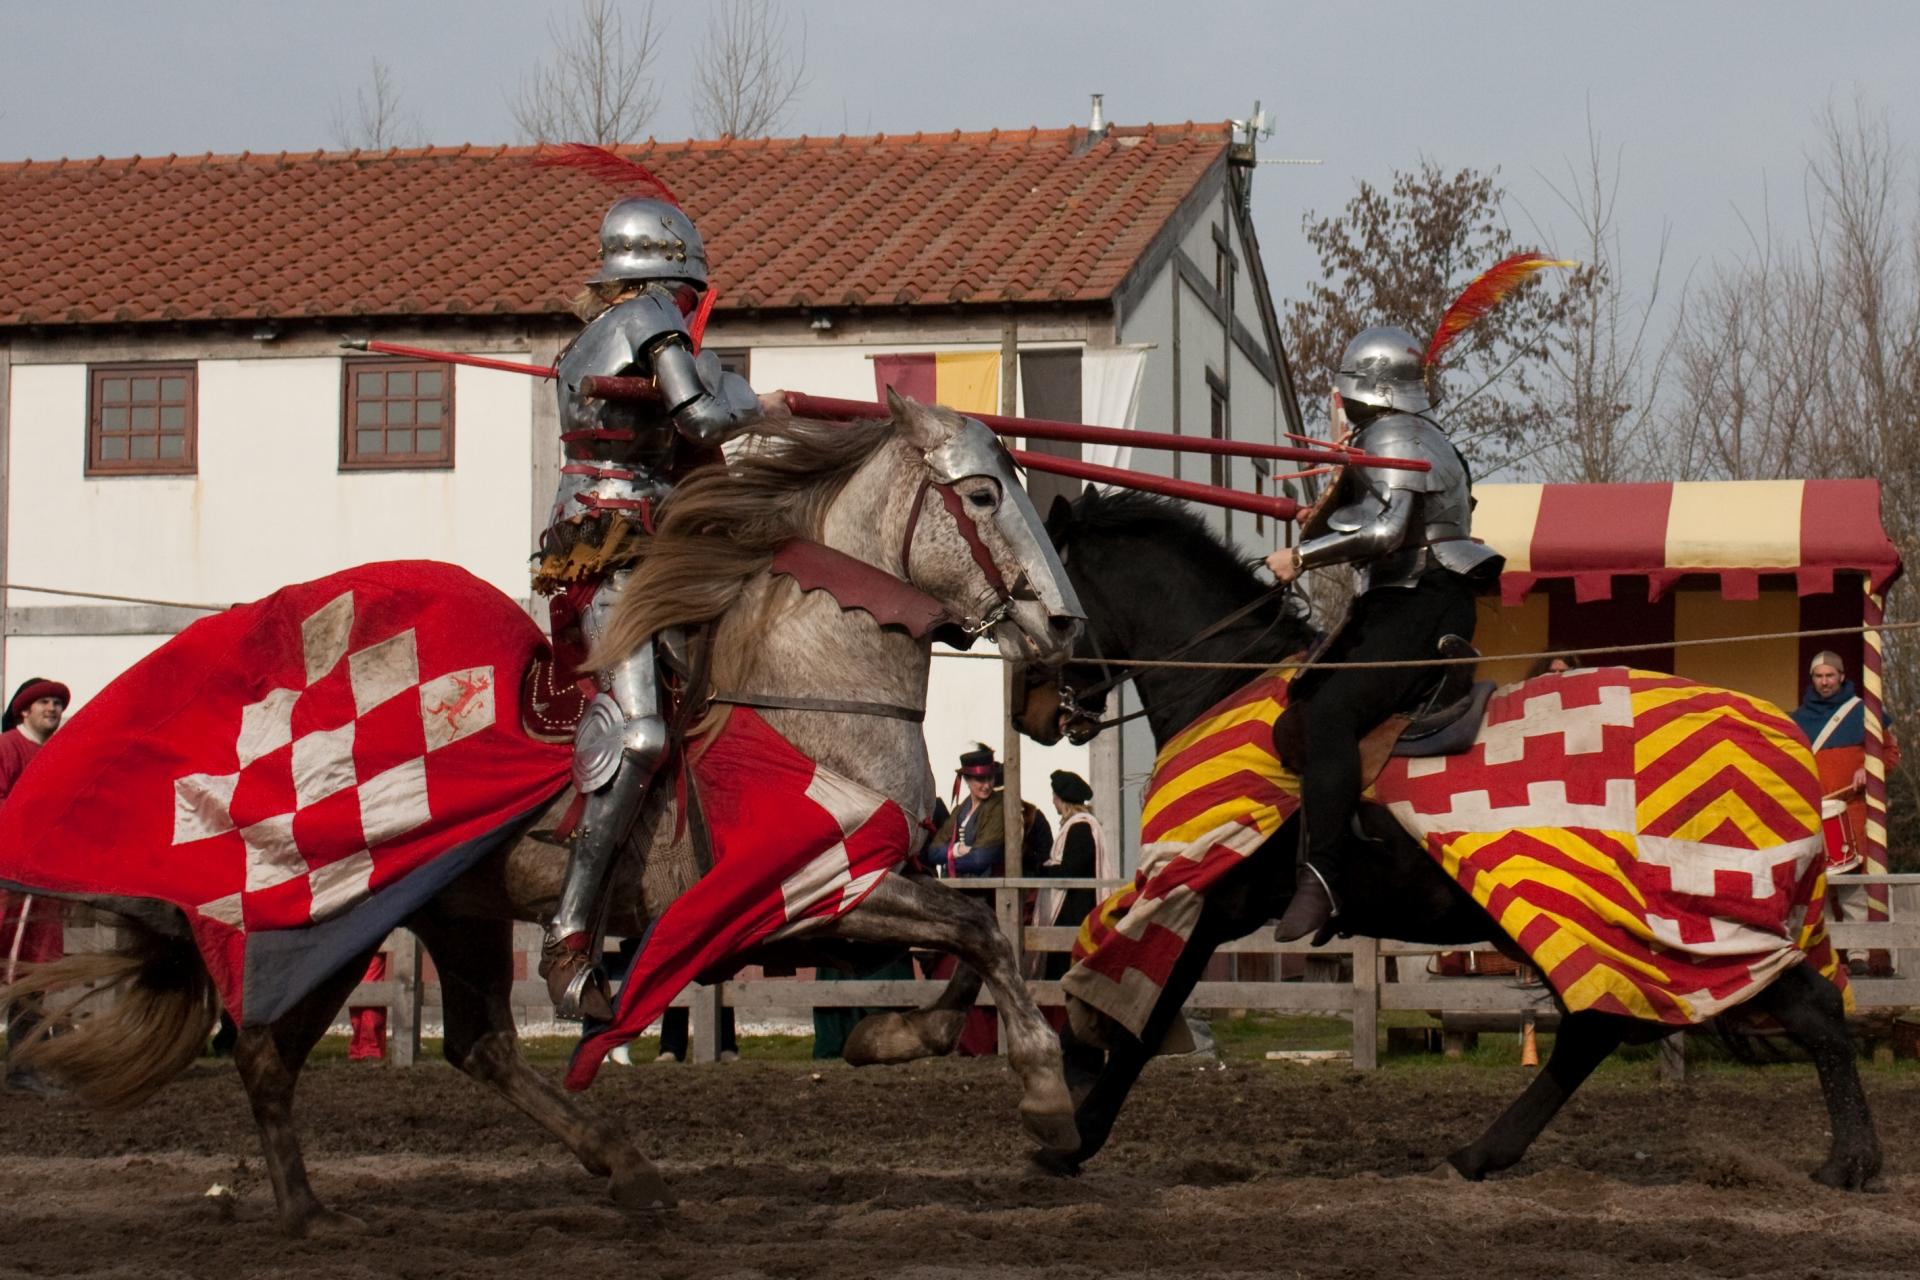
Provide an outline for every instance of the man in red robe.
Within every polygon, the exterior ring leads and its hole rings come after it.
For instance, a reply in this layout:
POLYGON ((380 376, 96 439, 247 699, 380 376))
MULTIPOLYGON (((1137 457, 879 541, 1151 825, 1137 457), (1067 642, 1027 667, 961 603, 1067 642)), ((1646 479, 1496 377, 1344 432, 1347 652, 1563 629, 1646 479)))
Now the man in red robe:
MULTIPOLYGON (((0 719, 0 804, 4 802, 35 754, 60 724, 71 695, 66 685, 36 676, 19 685, 0 719)), ((58 960, 65 953, 61 905, 49 899, 32 900, 30 895, 0 891, 0 952, 5 953, 0 972, 10 983, 16 965, 58 960)), ((9 1090, 44 1093, 56 1091, 29 1071, 9 1066, 4 1085, 9 1090)), ((5 1010, 9 1059, 21 1033, 16 1019, 17 1005, 5 1010)))

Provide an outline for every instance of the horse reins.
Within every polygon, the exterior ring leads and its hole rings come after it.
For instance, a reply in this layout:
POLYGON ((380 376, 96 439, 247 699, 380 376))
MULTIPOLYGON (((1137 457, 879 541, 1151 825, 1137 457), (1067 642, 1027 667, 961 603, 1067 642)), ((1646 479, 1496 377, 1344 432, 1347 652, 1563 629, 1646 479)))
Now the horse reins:
MULTIPOLYGON (((1090 627, 1086 633, 1094 651, 1094 659, 1105 675, 1103 679, 1081 691, 1061 681, 1056 686, 1062 708, 1070 717, 1089 714, 1079 700, 1105 694, 1136 675, 1138 668, 1122 665, 1117 668, 1104 657, 1096 635, 1090 627)), ((1198 631, 1157 661, 1176 660, 1244 619, 1275 597, 1291 593, 1292 583, 1279 583, 1198 631)), ((1143 707, 1131 713, 1094 722, 1086 740, 1104 730, 1146 715, 1148 709, 1143 707)), ((1272 629, 1275 623, 1263 628, 1231 661, 1241 661, 1272 629)))

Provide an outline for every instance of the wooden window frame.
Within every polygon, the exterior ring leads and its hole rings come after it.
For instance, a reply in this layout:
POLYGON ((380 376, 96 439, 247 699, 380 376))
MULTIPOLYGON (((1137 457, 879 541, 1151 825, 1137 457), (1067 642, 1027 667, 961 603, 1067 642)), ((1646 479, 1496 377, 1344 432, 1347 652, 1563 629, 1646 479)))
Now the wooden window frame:
MULTIPOLYGON (((120 362, 89 365, 84 476, 104 478, 126 476, 191 476, 197 474, 197 362, 120 362), (176 459, 102 459, 100 443, 104 434, 127 435, 130 441, 134 433, 104 432, 102 422, 105 405, 101 389, 104 378, 152 377, 156 379, 183 377, 187 385, 184 405, 183 457, 176 459)), ((155 408, 167 407, 167 402, 156 400, 155 408)), ((157 425, 154 431, 137 433, 161 435, 157 425)), ((129 398, 128 409, 136 406, 129 398)))
MULTIPOLYGON (((454 368, 407 359, 368 358, 342 360, 339 444, 339 470, 345 472, 388 471, 441 471, 454 469, 456 457, 456 408, 454 368), (377 371, 384 373, 395 371, 420 372, 438 371, 444 374, 443 415, 439 428, 444 436, 443 449, 437 453, 359 455, 356 446, 356 374, 377 371)), ((381 397, 382 404, 397 399, 409 399, 416 403, 425 397, 381 397)), ((407 430, 418 432, 420 423, 407 424, 407 430)))

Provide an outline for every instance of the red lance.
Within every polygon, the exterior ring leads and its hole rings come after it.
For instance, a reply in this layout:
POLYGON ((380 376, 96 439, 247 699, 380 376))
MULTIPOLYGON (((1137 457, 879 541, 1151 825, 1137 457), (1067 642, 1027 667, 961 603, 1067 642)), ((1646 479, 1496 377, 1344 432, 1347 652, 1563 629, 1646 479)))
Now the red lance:
MULTIPOLYGON (((1110 445, 1327 465, 1357 465, 1425 471, 1426 461, 1375 457, 1340 446, 1313 447, 1277 445, 988 414, 969 414, 997 434, 1074 443, 1110 445)), ((1011 450, 1017 462, 1030 469, 1094 482, 1121 486, 1287 520, 1299 513, 1300 505, 1288 498, 1246 494, 1229 488, 1186 481, 1023 450, 1011 450)), ((550 378, 556 375, 552 367, 357 338, 341 343, 350 349, 550 378)), ((890 413, 884 403, 824 397, 789 391, 781 393, 791 412, 800 416, 831 420, 882 419, 890 413)), ((582 391, 592 398, 644 403, 658 401, 658 392, 650 378, 596 376, 583 379, 582 391)))

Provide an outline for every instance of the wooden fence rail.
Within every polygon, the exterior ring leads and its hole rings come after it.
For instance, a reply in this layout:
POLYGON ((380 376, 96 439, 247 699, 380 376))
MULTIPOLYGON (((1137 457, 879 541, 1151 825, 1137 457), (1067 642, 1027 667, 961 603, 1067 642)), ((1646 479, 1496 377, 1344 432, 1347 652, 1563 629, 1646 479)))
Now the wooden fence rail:
MULTIPOLYGON (((1547 987, 1482 976, 1386 980, 1386 960, 1424 958, 1441 952, 1492 951, 1492 946, 1444 947, 1360 938, 1336 940, 1319 949, 1304 942, 1280 944, 1260 931, 1219 949, 1225 955, 1351 956, 1353 977, 1338 981, 1201 981, 1186 1004, 1197 1009, 1233 1008, 1285 1014, 1348 1017, 1352 1023, 1352 1062, 1357 1070, 1377 1067, 1380 1013, 1412 1011, 1464 1017, 1551 1017, 1556 1009, 1547 987)), ((846 980, 762 978, 688 989, 672 1003, 691 1010, 689 1056, 696 1061, 717 1061, 722 1007, 753 1017, 805 1017, 815 1008, 920 1006, 932 1001, 946 984, 930 980, 846 980)), ((418 944, 408 933, 396 932, 389 940, 389 979, 358 986, 348 1003, 389 1008, 393 1065, 412 1066, 418 1053, 423 999, 418 944)), ((1111 890, 1116 881, 1009 877, 969 880, 955 887, 995 895, 997 913, 1019 954, 1070 951, 1075 929, 1018 925, 1020 894, 1034 888, 1111 890)), ((1920 921, 1830 922, 1835 946, 1920 953, 1920 921)), ((1857 1008, 1879 1010, 1920 1006, 1920 972, 1911 976, 1854 979, 1857 1008)), ((1920 874, 1836 876, 1831 884, 1920 885, 1920 874)), ((547 1000, 544 983, 528 980, 514 984, 514 1004, 540 1008, 547 1000)), ((1031 981, 1028 985, 1039 1004, 1060 1004, 1058 982, 1031 981)), ((978 1003, 993 1004, 984 991, 978 1003)))

